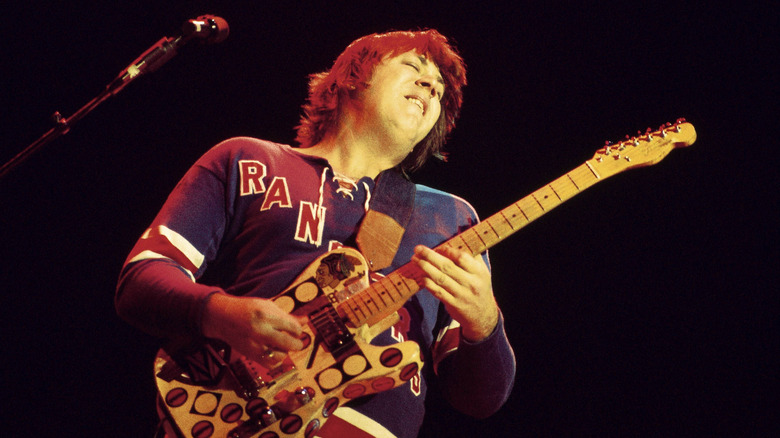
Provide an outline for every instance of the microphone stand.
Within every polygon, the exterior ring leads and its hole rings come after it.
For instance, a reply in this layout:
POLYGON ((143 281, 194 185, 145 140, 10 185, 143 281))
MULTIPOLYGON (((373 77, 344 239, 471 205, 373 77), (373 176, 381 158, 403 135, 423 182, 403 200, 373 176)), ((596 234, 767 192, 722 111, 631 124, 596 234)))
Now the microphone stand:
POLYGON ((99 105, 110 97, 119 93, 122 89, 139 76, 156 70, 177 54, 177 49, 190 39, 188 37, 179 36, 174 38, 164 37, 144 52, 115 78, 102 92, 69 117, 64 117, 57 111, 51 117, 55 126, 34 142, 20 152, 0 168, 0 180, 43 146, 69 132, 72 126, 99 105))

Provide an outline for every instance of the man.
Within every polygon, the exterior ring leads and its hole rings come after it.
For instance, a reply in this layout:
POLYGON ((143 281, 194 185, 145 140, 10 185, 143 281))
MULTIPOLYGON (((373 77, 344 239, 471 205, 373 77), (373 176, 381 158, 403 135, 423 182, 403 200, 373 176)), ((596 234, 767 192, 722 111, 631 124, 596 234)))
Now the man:
MULTIPOLYGON (((233 352, 262 363, 269 352, 295 352, 311 346, 304 332, 314 334, 308 313, 292 312, 273 300, 305 267, 330 250, 346 246, 360 248, 369 260, 364 266, 372 278, 381 278, 411 260, 420 290, 397 311, 401 319, 370 342, 381 347, 412 339, 419 344, 424 367, 401 386, 340 405, 320 430, 320 423, 310 425, 316 436, 415 437, 423 420, 425 396, 430 379, 437 379, 444 397, 459 411, 480 418, 493 414, 506 400, 513 384, 515 361, 493 293, 487 259, 451 248, 430 249, 477 223, 476 213, 466 202, 450 194, 407 182, 405 174, 417 169, 431 156, 443 158, 442 147, 458 116, 466 83, 464 62, 440 32, 429 30, 368 35, 353 42, 338 58, 330 70, 311 77, 309 98, 298 131, 299 149, 250 138, 234 138, 215 146, 189 170, 129 255, 118 284, 116 300, 118 314, 141 329, 183 345, 219 341, 231 347, 233 352)), ((339 264, 327 257, 319 263, 318 279, 338 265, 341 279, 359 270, 350 255, 339 264)), ((168 400, 160 401, 164 417, 168 400)))

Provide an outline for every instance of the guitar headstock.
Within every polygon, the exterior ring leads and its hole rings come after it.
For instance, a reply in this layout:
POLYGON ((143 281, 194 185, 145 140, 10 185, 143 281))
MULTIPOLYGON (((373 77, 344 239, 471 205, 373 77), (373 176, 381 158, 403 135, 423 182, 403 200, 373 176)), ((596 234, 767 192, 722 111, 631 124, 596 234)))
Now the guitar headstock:
POLYGON ((643 134, 639 133, 636 137, 628 137, 618 143, 608 142, 605 146, 598 150, 594 156, 589 162, 604 178, 628 169, 652 165, 659 162, 675 148, 689 146, 696 141, 696 132, 692 124, 688 123, 683 119, 678 119, 676 123, 666 123, 653 132, 649 129, 643 134))

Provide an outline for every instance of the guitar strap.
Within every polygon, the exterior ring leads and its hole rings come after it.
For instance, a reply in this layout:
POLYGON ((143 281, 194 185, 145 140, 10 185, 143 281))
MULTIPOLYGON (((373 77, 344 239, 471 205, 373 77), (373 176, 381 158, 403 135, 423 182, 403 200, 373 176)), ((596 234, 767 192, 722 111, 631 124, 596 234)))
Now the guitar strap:
POLYGON ((366 259, 372 271, 377 271, 390 266, 399 247, 413 210, 416 190, 415 185, 394 168, 381 173, 377 179, 372 197, 369 203, 369 207, 357 233, 356 242, 359 249, 366 259))

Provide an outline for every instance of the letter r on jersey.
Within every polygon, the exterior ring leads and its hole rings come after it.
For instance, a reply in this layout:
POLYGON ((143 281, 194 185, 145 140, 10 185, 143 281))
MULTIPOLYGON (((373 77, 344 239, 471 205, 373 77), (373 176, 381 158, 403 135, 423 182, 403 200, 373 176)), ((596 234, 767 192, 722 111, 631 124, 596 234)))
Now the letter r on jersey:
POLYGON ((266 166, 262 163, 256 160, 239 160, 240 184, 240 195, 245 196, 253 194, 260 194, 265 192, 266 188, 262 179, 266 176, 266 166))

